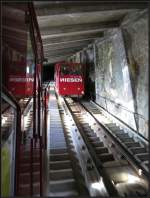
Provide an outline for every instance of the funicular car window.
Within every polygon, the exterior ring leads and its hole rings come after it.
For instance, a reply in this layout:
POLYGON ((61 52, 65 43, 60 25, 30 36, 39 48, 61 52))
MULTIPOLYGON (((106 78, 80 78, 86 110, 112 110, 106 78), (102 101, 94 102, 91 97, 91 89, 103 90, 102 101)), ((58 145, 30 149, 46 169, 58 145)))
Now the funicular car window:
POLYGON ((62 76, 70 74, 70 69, 69 65, 62 65, 61 68, 61 76, 62 76))
POLYGON ((81 65, 72 65, 70 70, 70 74, 75 75, 81 75, 81 65))
POLYGON ((82 68, 80 64, 78 65, 62 65, 61 68, 61 76, 69 74, 72 75, 81 75, 82 71, 82 68))

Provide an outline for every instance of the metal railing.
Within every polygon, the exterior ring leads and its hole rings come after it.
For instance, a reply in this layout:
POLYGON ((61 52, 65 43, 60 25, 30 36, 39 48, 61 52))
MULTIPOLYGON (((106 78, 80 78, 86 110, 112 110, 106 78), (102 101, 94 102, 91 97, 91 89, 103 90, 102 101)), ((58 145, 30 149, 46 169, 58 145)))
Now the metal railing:
POLYGON ((40 137, 39 141, 40 139, 39 145, 40 143, 40 195, 42 198, 43 194, 43 162, 42 164, 43 160, 43 157, 42 146, 43 148, 42 143, 42 137, 40 137))
POLYGON ((32 197, 33 193, 33 140, 31 137, 30 148, 30 194, 32 197))
POLYGON ((103 99, 105 103, 105 107, 101 105, 96 102, 93 102, 96 104, 107 111, 112 116, 118 120, 122 123, 127 127, 136 133, 144 139, 147 140, 140 132, 138 129, 137 124, 137 120, 135 119, 142 119, 142 120, 146 126, 146 122, 147 124, 148 122, 141 114, 134 112, 130 110, 126 107, 119 103, 117 103, 114 101, 106 97, 102 96, 98 94, 95 94, 99 97, 103 99), (125 111, 131 114, 132 115, 133 115, 137 130, 136 128, 136 130, 126 122, 122 120, 111 112, 110 111, 107 106, 108 106, 107 101, 109 101, 109 102, 114 104, 116 108, 120 108, 125 111))
POLYGON ((7 101, 10 105, 10 106, 14 107, 15 105, 16 111, 16 149, 15 154, 16 152, 15 157, 15 180, 14 184, 15 182, 14 188, 15 188, 14 192, 17 196, 19 188, 19 168, 20 156, 21 146, 20 148, 21 144, 21 134, 22 136, 21 131, 21 110, 20 106, 17 101, 15 97, 8 91, 6 87, 2 86, 2 98, 7 101))
POLYGON ((40 137, 39 139, 38 137, 39 143, 38 147, 39 146, 38 148, 37 145, 37 140, 36 140, 33 138, 31 138, 30 147, 30 196, 33 196, 34 195, 34 191, 33 182, 34 184, 33 176, 34 166, 33 168, 34 160, 34 152, 37 150, 39 150, 40 165, 39 169, 40 179, 39 183, 40 185, 40 196, 43 196, 43 173, 42 175, 43 171, 42 169, 43 167, 43 161, 42 146, 42 137, 40 137))
MULTIPOLYGON (((128 112, 137 116, 146 121, 146 119, 144 118, 145 117, 140 114, 135 112, 134 112, 130 110, 126 107, 119 103, 117 103, 114 101, 106 97, 102 96, 98 94, 95 94, 99 96, 97 97, 100 97, 104 99, 105 101, 105 105, 106 103, 106 101, 110 101, 110 102, 115 104, 117 108, 118 107, 119 109, 119 107, 128 112)), ((107 104, 106 107, 107 108, 107 104)), ((108 110, 109 109, 107 109, 107 110, 108 110)))
MULTIPOLYGON (((16 124, 16 146, 15 165, 15 195, 19 195, 19 177, 20 171, 19 164, 20 166, 21 148, 21 142, 22 138, 21 125, 21 117, 23 113, 28 111, 28 109, 30 101, 26 106, 26 107, 22 113, 21 114, 21 109, 19 104, 13 95, 4 87, 3 86, 2 97, 3 99, 7 101, 10 105, 16 108, 17 115, 16 124), (5 98, 6 96, 6 100, 5 98)), ((33 185, 33 170, 34 156, 34 152, 36 149, 36 144, 38 139, 39 141, 39 147, 40 165, 40 187, 40 196, 44 195, 43 194, 43 181, 42 183, 43 177, 42 171, 43 161, 43 157, 42 152, 43 146, 46 147, 45 143, 46 143, 47 140, 43 143, 41 135, 40 138, 32 138, 30 144, 30 195, 32 196, 34 192, 33 185)), ((46 106, 45 109, 46 111, 46 106)), ((46 131, 46 128, 45 129, 46 131)), ((46 135, 45 136, 46 138, 46 135)))
POLYGON ((47 85, 43 90, 44 95, 43 98, 44 96, 43 101, 44 105, 43 103, 44 109, 44 120, 43 125, 44 123, 44 130, 43 128, 44 134, 43 133, 44 138, 44 142, 43 145, 44 143, 44 148, 47 149, 47 100, 48 94, 47 89, 50 83, 50 80, 47 84, 47 85))
MULTIPOLYGON (((29 2, 28 5, 31 23, 30 24, 30 29, 32 40, 33 48, 35 56, 35 60, 34 77, 34 84, 33 103, 33 143, 34 143, 36 144, 39 139, 40 148, 39 152, 40 158, 40 196, 42 196, 43 192, 42 184, 43 186, 42 180, 43 176, 43 172, 42 168, 43 162, 42 156, 43 146, 44 145, 42 141, 44 133, 43 135, 43 131, 41 135, 41 98, 42 94, 41 83, 41 79, 38 73, 38 64, 42 64, 42 63, 44 59, 43 50, 42 41, 40 33, 36 15, 33 3, 29 2)), ((32 147, 33 153, 35 148, 33 144, 32 147)), ((32 183, 31 188, 33 188, 33 184, 32 183)), ((31 176, 33 176, 32 174, 31 172, 31 176)), ((32 163, 31 166, 32 168, 32 163)))
POLYGON ((29 98, 29 99, 26 104, 22 112, 23 115, 28 113, 29 110, 31 106, 30 107, 32 98, 29 98))

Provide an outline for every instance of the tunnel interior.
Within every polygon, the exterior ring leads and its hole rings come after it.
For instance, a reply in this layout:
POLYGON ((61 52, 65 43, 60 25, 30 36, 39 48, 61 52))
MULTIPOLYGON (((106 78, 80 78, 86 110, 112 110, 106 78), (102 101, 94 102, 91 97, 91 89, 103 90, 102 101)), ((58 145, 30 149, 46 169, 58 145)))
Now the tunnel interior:
POLYGON ((44 83, 48 81, 54 81, 54 74, 55 64, 44 64, 42 74, 42 79, 43 83, 44 83))
POLYGON ((61 9, 57 4, 52 4, 50 9, 50 4, 46 3, 34 2, 39 26, 43 43, 44 55, 47 59, 49 63, 56 63, 62 60, 81 63, 86 65, 85 74, 85 98, 92 100, 116 116, 136 130, 139 130, 141 135, 146 138, 148 137, 148 76, 148 55, 147 51, 148 47, 148 16, 147 9, 141 4, 134 5, 132 4, 129 5, 125 4, 120 5, 104 4, 99 7, 100 3, 96 2, 92 6, 91 2, 81 3, 77 2, 72 4, 66 3, 62 3, 63 7, 61 9))
MULTIPOLYGON (((93 197, 98 194, 104 196, 121 194, 123 198, 129 195, 139 195, 146 196, 149 152, 148 148, 149 136, 149 117, 148 113, 149 101, 148 93, 149 83, 148 73, 149 69, 149 52, 148 21, 149 11, 145 2, 121 2, 79 1, 33 1, 33 3, 27 2, 2 2, 2 9, 2 106, 2 164, 3 168, 2 177, 2 189, 4 195, 37 195, 44 196, 41 192, 44 188, 46 196, 49 192, 52 197, 70 195, 89 194, 93 197), (57 82, 80 82, 85 86, 81 97, 77 94, 69 96, 71 87, 62 87, 63 91, 68 89, 68 94, 58 94, 55 79, 55 66, 61 62, 81 64, 83 68, 83 78, 71 77, 62 78, 57 82), (88 193, 84 185, 90 189, 88 193), (78 185, 79 193, 75 190, 78 185), (107 185, 107 193, 105 188, 107 185)), ((75 89, 82 91, 75 83, 75 89)))

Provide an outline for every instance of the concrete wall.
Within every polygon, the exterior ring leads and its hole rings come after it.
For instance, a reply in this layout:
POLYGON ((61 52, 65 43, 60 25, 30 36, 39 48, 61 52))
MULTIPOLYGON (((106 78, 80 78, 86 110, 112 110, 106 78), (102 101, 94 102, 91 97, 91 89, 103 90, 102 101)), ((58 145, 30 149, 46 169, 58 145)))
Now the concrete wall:
POLYGON ((96 84, 96 102, 113 114, 117 117, 120 118, 129 125, 136 130, 136 124, 135 126, 134 116, 132 112, 134 112, 134 104, 133 100, 131 87, 129 74, 124 45, 122 35, 122 33, 120 29, 115 30, 110 36, 107 35, 105 40, 96 43, 95 48, 96 68, 95 66, 96 80, 95 78, 96 84))
POLYGON ((138 130, 146 137, 148 138, 148 38, 148 14, 144 12, 142 15, 133 22, 129 20, 129 23, 125 24, 122 28, 123 34, 126 50, 128 65, 129 66, 130 78, 132 83, 132 87, 134 102, 134 112, 141 116, 136 116, 135 118, 138 130))
POLYGON ((92 47, 88 47, 81 52, 80 53, 80 62, 86 63, 89 71, 86 75, 91 79, 95 79, 96 102, 103 107, 137 131, 146 138, 148 138, 148 22, 148 17, 146 13, 137 16, 125 18, 120 28, 111 30, 106 32, 103 39, 98 39, 93 43, 92 47), (93 67, 93 65, 96 68, 94 73, 93 67))

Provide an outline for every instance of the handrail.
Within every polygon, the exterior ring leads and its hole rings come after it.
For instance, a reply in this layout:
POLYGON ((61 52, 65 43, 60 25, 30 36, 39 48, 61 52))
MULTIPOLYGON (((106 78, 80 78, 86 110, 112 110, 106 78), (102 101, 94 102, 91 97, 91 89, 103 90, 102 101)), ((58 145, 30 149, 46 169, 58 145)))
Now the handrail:
MULTIPOLYGON (((19 194, 18 193, 19 187, 19 174, 20 170, 19 168, 20 156, 20 152, 21 136, 21 110, 20 106, 17 101, 15 97, 10 93, 4 85, 2 87, 2 91, 9 99, 16 107, 17 114, 16 131, 16 149, 15 154, 16 152, 15 157, 15 195, 19 194)), ((10 105, 12 106, 11 102, 10 105)))
MULTIPOLYGON (((20 106, 17 100, 16 99, 7 88, 3 85, 2 86, 2 92, 10 99, 12 103, 14 103, 16 107, 20 109, 21 112, 21 110, 20 106)), ((11 104, 10 103, 10 105, 11 105, 11 104)))
POLYGON ((40 196, 43 196, 43 173, 42 169, 43 165, 42 161, 43 163, 42 146, 42 137, 38 138, 39 140, 39 147, 40 148, 36 147, 37 140, 34 142, 35 139, 32 138, 30 144, 30 196, 33 196, 34 192, 33 185, 33 171, 34 155, 34 150, 35 152, 37 148, 37 151, 39 148, 40 154, 39 152, 40 156, 40 171, 39 169, 40 173, 40 196))
MULTIPOLYGON (((89 152, 92 157, 96 167, 100 175, 103 179, 103 181, 105 185, 108 188, 107 191, 110 196, 114 196, 116 197, 118 196, 118 192, 111 181, 111 180, 107 173, 103 168, 103 164, 102 163, 95 153, 93 147, 91 146, 89 141, 84 133, 82 129, 84 127, 81 127, 80 133, 86 145, 86 148, 87 146, 89 152)), ((74 120, 78 129, 79 126, 79 122, 78 124, 77 120, 73 114, 71 108, 66 100, 64 100, 67 107, 74 120)))
POLYGON ((145 141, 147 141, 147 139, 140 133, 136 130, 134 129, 122 120, 120 118, 113 114, 109 111, 107 110, 103 107, 97 103, 92 101, 91 102, 101 108, 108 113, 110 114, 108 115, 110 115, 117 120, 126 127, 131 130, 134 134, 138 134, 140 137, 141 138, 145 141))
POLYGON ((132 111, 127 108, 121 104, 120 103, 116 103, 116 102, 106 97, 102 96, 98 94, 95 94, 102 98, 106 100, 108 100, 113 103, 117 106, 118 106, 127 111, 130 113, 135 114, 133 115, 137 115, 141 118, 146 121, 146 120, 143 115, 140 114, 132 111))
POLYGON ((4 114, 10 107, 10 105, 6 107, 1 113, 2 114, 4 114))
MULTIPOLYGON (((37 65, 38 63, 42 64, 44 57, 42 41, 40 33, 36 15, 34 6, 32 2, 29 2, 28 4, 29 12, 31 15, 31 32, 33 39, 33 46, 35 55, 35 59, 34 78, 34 85, 33 104, 33 140, 35 140, 34 144, 35 143, 37 142, 37 139, 39 139, 40 149, 40 189, 40 197, 43 193, 42 184, 42 150, 43 146, 42 141, 42 137, 40 136, 40 132, 41 126, 40 128, 41 116, 41 105, 40 101, 41 97, 41 81, 38 75, 38 80, 37 77, 37 65), (38 106, 38 110, 37 108, 38 114, 38 116, 36 110, 37 104, 38 106), (36 93, 36 89, 38 90, 38 94, 36 93), (37 85, 38 83, 38 87, 37 85)), ((43 137, 43 134, 42 135, 43 137)))
POLYGON ((41 125, 41 92, 40 81, 38 78, 38 97, 37 95, 38 99, 38 104, 37 102, 38 106, 38 127, 37 125, 38 136, 40 139, 41 125))
POLYGON ((32 18, 37 32, 40 44, 41 44, 41 60, 44 60, 43 46, 41 37, 39 27, 37 20, 36 14, 33 3, 31 1, 29 4, 29 9, 32 14, 33 18, 32 18))
POLYGON ((44 143, 44 147, 46 150, 47 146, 47 107, 46 100, 47 92, 45 88, 44 95, 44 127, 45 125, 44 130, 44 138, 45 136, 44 140, 45 142, 44 143))
POLYGON ((30 23, 30 29, 32 40, 32 44, 35 56, 35 60, 34 75, 34 85, 32 86, 34 86, 33 90, 34 88, 33 99, 33 138, 36 138, 36 134, 37 136, 36 131, 37 131, 36 129, 36 125, 37 121, 36 123, 37 118, 36 109, 37 102, 36 99, 37 95, 36 91, 37 85, 37 63, 38 63, 37 59, 38 55, 37 51, 37 47, 35 35, 34 23, 35 21, 34 17, 32 13, 34 8, 32 2, 29 2, 28 5, 29 14, 31 15, 30 20, 31 20, 30 23))
POLYGON ((42 177, 43 179, 43 173, 42 175, 43 171, 42 173, 43 168, 42 170, 43 166, 41 165, 43 165, 42 160, 43 162, 42 157, 43 159, 42 152, 42 137, 40 137, 39 141, 40 139, 40 195, 42 198, 43 194, 43 184, 42 179, 43 181, 42 177))
POLYGON ((43 92, 44 90, 44 102, 43 100, 44 104, 44 149, 48 148, 47 147, 47 105, 46 101, 47 93, 47 89, 50 83, 50 81, 46 84, 48 85, 44 88, 43 92))
POLYGON ((32 99, 31 97, 26 104, 22 112, 22 115, 25 114, 29 106, 32 99))
POLYGON ((33 140, 31 137, 30 148, 30 194, 32 197, 33 193, 33 140))

